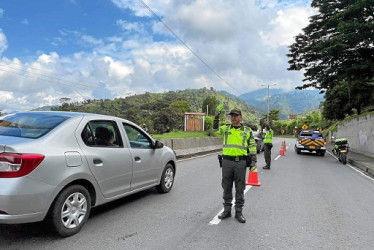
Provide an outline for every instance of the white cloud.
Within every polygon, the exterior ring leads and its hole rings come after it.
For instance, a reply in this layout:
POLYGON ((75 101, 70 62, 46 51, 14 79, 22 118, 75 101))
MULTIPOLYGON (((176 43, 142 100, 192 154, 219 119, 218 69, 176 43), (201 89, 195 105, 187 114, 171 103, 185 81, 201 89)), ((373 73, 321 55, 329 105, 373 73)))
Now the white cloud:
POLYGON ((0 103, 4 103, 8 102, 8 101, 13 99, 14 97, 13 98, 13 94, 12 92, 4 91, 0 91, 0 103))
POLYGON ((82 35, 80 38, 82 39, 80 40, 82 44, 86 44, 90 46, 92 45, 93 46, 98 46, 103 45, 103 41, 101 39, 97 39, 92 36, 88 35, 82 35))
POLYGON ((25 25, 29 25, 29 21, 27 19, 23 19, 21 23, 25 25))
MULTIPOLYGON (((142 17, 146 16, 150 16, 152 15, 148 9, 139 1, 127 0, 111 0, 114 5, 121 9, 129 9, 133 11, 135 15, 142 17)), ((147 6, 151 6, 152 9, 155 13, 160 14, 164 14, 165 10, 168 5, 174 4, 175 3, 171 0, 155 0, 157 1, 151 0, 153 1, 147 0, 143 0, 143 1, 147 6)))
POLYGON ((138 22, 130 22, 121 19, 116 21, 116 24, 120 27, 125 31, 127 31, 131 32, 143 30, 144 28, 142 24, 138 22))
POLYGON ((7 48, 7 41, 6 37, 2 31, 1 27, 0 30, 0 56, 7 48))
POLYGON ((277 13, 277 17, 270 21, 270 26, 274 27, 268 31, 260 31, 261 38, 265 44, 272 47, 287 46, 293 43, 295 36, 301 33, 303 27, 307 27, 309 20, 307 18, 313 14, 312 10, 299 7, 289 8, 291 9, 279 10, 277 13))
MULTIPOLYGON (((126 96, 130 93, 159 92, 190 88, 212 87, 230 92, 237 95, 260 88, 262 84, 277 83, 279 87, 289 90, 302 84, 302 72, 287 72, 288 64, 286 54, 294 36, 301 32, 301 28, 307 25, 307 17, 312 13, 308 3, 297 1, 281 1, 269 0, 265 1, 253 0, 240 1, 224 0, 189 0, 181 1, 159 0, 145 1, 164 21, 204 62, 202 62, 159 22, 150 17, 150 13, 139 1, 121 0, 111 0, 118 8, 130 10, 137 16, 136 22, 125 19, 112 20, 112 24, 121 28, 121 32, 112 34, 107 37, 96 37, 85 31, 59 30, 61 37, 52 40, 56 46, 72 40, 92 51, 77 51, 70 55, 63 55, 56 52, 45 53, 30 61, 22 61, 16 58, 11 60, 0 57, 0 94, 7 93, 7 102, 0 102, 0 109, 29 109, 45 105, 58 104, 61 97, 69 97, 74 101, 82 101, 82 96, 86 99, 126 96), (207 67, 204 63, 208 64, 226 83, 207 67)), ((5 34, 0 29, 0 53, 6 49, 7 45, 5 34)))

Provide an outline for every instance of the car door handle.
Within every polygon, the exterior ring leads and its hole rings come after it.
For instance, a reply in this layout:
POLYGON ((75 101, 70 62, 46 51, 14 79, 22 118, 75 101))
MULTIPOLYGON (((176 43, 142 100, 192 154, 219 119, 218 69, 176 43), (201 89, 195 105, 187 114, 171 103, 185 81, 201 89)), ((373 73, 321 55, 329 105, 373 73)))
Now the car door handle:
POLYGON ((98 166, 103 166, 103 161, 100 159, 93 159, 93 163, 98 166))
POLYGON ((138 156, 137 156, 135 157, 134 158, 135 161, 140 161, 142 159, 138 156))

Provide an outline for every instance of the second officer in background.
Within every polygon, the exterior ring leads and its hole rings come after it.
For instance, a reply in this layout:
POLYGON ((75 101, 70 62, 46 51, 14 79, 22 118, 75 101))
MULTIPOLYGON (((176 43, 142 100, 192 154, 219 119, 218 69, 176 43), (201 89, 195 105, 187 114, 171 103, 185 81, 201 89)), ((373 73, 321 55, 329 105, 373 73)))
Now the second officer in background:
POLYGON ((252 160, 250 167, 255 167, 257 161, 256 150, 256 146, 252 131, 250 128, 246 127, 241 123, 242 115, 241 110, 237 109, 233 109, 229 114, 231 117, 231 124, 222 125, 218 130, 219 122, 219 116, 224 105, 220 104, 217 108, 217 112, 214 120, 213 127, 214 131, 218 129, 217 134, 223 137, 223 147, 222 152, 223 156, 222 165, 222 182, 221 182, 223 190, 224 210, 218 217, 220 219, 231 217, 231 211, 233 196, 232 190, 233 188, 233 183, 235 183, 235 218, 241 223, 245 223, 246 221, 242 213, 243 206, 245 201, 244 196, 244 192, 246 185, 246 170, 247 164, 246 162, 247 154, 250 154, 252 160))
POLYGON ((273 131, 270 127, 269 124, 265 124, 265 129, 266 131, 264 141, 264 154, 266 165, 262 168, 265 169, 270 169, 271 163, 271 150, 273 146, 272 141, 273 136, 274 132, 273 131))

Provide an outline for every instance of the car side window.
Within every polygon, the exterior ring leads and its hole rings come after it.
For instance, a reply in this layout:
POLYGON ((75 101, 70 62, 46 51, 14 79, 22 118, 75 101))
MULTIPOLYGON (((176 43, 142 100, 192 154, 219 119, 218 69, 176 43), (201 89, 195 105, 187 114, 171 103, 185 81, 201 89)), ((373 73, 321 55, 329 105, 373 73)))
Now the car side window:
POLYGON ((90 146, 95 145, 94 136, 94 135, 90 126, 89 125, 88 123, 83 130, 81 134, 82 139, 86 145, 90 146))
POLYGON ((102 147, 122 147, 123 145, 119 131, 116 123, 112 121, 90 121, 85 127, 81 135, 82 139, 87 146, 102 147))
POLYGON ((152 145, 152 143, 149 137, 144 134, 144 132, 133 126, 132 125, 123 123, 123 126, 125 130, 130 143, 131 148, 145 148, 150 149, 152 145))

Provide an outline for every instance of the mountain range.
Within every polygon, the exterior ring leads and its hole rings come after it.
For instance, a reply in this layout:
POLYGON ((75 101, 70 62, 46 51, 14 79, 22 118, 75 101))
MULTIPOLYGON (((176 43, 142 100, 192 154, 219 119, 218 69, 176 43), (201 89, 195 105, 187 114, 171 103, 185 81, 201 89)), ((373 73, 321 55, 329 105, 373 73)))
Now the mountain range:
MULTIPOLYGON (((288 115, 293 114, 299 114, 311 110, 319 108, 320 103, 324 100, 324 95, 319 93, 319 90, 295 90, 287 92, 281 89, 269 89, 269 109, 280 109, 280 118, 283 119, 287 118, 288 115)), ((268 108, 268 89, 261 89, 249 92, 248 92, 239 96, 242 100, 249 104, 253 107, 261 111, 266 113, 268 108)))
MULTIPOLYGON (((264 89, 257 90, 245 93, 239 96, 233 95, 225 91, 217 91, 210 89, 203 88, 201 89, 188 89, 175 92, 172 91, 161 94, 151 94, 153 96, 159 96, 156 98, 164 98, 168 99, 168 94, 176 94, 186 100, 189 100, 191 105, 192 111, 201 112, 201 105, 203 100, 208 96, 215 95, 218 101, 221 102, 226 103, 226 109, 229 109, 235 106, 244 110, 252 117, 245 117, 252 120, 255 117, 259 117, 267 112, 268 90, 264 89)), ((323 95, 317 90, 295 90, 287 92, 281 89, 269 89, 269 109, 280 109, 280 118, 285 119, 292 114, 300 114, 318 108, 322 100, 323 102, 323 95)), ((136 99, 135 103, 144 103, 150 101, 143 98, 151 95, 148 92, 148 96, 143 94, 133 96, 129 99, 136 99)), ((46 107, 42 107, 34 110, 51 110, 50 106, 46 107)), ((95 112, 99 112, 97 109, 95 112)))

